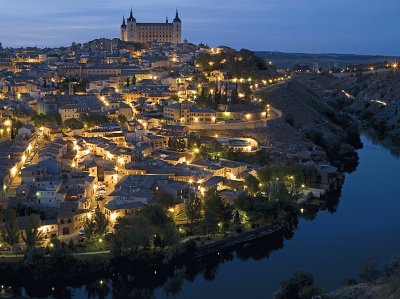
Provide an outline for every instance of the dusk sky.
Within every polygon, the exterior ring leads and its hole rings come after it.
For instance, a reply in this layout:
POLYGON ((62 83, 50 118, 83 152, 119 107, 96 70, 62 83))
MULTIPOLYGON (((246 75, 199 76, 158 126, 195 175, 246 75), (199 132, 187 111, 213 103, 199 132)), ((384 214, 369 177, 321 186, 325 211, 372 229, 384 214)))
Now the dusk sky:
POLYGON ((5 46, 51 46, 70 45, 72 41, 85 42, 98 37, 119 37, 119 29, 123 13, 128 14, 132 4, 137 22, 158 22, 164 21, 167 14, 172 21, 176 7, 183 22, 183 37, 194 43, 204 42, 211 46, 226 45, 236 48, 248 48, 254 50, 265 50, 291 52, 324 53, 344 53, 400 55, 400 41, 398 37, 400 0, 230 0, 137 0, 133 1, 123 0, 63 0, 1 0, 0 23, 0 41, 5 46))

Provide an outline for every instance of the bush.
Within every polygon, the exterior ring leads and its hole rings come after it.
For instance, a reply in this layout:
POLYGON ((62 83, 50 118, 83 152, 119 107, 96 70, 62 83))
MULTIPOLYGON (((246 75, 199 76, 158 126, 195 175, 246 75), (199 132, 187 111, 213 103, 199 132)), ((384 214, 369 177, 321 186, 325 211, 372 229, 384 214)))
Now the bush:
POLYGON ((363 281, 368 282, 374 282, 378 279, 381 274, 381 273, 377 266, 377 261, 372 259, 366 261, 361 264, 360 275, 360 277, 363 281))
POLYGON ((310 299, 314 296, 319 295, 323 293, 322 289, 314 285, 313 277, 311 273, 301 272, 296 272, 288 279, 282 282, 281 283, 281 287, 280 291, 276 294, 276 299, 310 299))

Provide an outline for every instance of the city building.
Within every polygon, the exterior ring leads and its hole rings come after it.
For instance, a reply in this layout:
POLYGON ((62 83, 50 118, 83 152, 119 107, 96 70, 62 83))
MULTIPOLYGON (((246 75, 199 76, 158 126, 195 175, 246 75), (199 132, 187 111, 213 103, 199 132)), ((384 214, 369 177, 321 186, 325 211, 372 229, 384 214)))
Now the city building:
POLYGON ((202 108, 198 106, 193 103, 187 102, 182 103, 177 103, 169 105, 164 107, 164 117, 167 121, 174 122, 179 122, 182 124, 212 124, 216 122, 217 113, 218 112, 210 108, 202 108))

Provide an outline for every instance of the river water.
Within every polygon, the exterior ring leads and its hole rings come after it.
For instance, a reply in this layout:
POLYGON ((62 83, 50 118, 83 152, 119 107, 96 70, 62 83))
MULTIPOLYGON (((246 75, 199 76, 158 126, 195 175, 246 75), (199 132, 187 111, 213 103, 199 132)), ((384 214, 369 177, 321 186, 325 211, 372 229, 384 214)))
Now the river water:
MULTIPOLYGON (((346 279, 357 278, 361 262, 371 258, 377 259, 382 264, 388 263, 392 257, 400 253, 400 160, 388 149, 374 142, 365 133, 361 137, 365 147, 359 151, 359 167, 346 177, 339 200, 335 209, 320 211, 313 220, 300 219, 291 239, 277 241, 275 245, 271 246, 273 250, 264 250, 268 245, 269 240, 249 245, 254 247, 231 252, 229 261, 216 262, 211 272, 194 275, 191 282, 184 279, 174 293, 174 298, 272 298, 273 294, 278 288, 281 281, 287 278, 295 271, 307 271, 313 274, 318 285, 329 290, 343 286, 346 279)), ((137 289, 130 293, 119 292, 122 285, 110 282, 106 291, 102 293, 101 298, 120 298, 134 296, 138 298, 148 297, 163 298, 168 297, 164 287, 158 287, 152 290, 137 289)), ((87 287, 72 289, 72 298, 87 298, 87 287)), ((134 283, 124 284, 123 289, 135 288, 134 283)))

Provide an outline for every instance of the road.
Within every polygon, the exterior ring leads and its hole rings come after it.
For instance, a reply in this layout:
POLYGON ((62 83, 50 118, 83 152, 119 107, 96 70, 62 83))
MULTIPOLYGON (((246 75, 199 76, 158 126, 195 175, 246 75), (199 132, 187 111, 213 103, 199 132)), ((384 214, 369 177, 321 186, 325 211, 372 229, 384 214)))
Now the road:
MULTIPOLYGON (((76 253, 72 253, 72 256, 88 256, 101 255, 110 254, 111 251, 109 250, 102 250, 104 251, 86 252, 76 253)), ((0 254, 0 262, 2 258, 24 258, 24 254, 0 254)))

